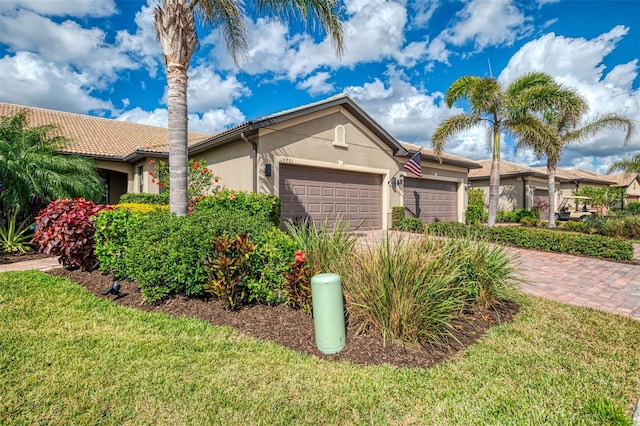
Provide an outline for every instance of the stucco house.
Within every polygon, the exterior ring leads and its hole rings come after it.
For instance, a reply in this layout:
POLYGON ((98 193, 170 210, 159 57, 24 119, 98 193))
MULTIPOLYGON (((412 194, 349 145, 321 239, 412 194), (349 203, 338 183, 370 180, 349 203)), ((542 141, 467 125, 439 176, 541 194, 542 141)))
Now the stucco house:
POLYGON ((613 174, 606 176, 615 182, 612 186, 626 188, 626 198, 623 203, 620 207, 624 207, 632 202, 640 202, 640 173, 620 173, 616 174, 613 174))
MULTIPOLYGON (((548 176, 546 167, 530 167, 507 161, 501 160, 501 174, 499 200, 499 209, 510 211, 517 209, 530 209, 536 206, 545 206, 548 199, 548 176)), ((578 190, 586 186, 597 188, 613 185, 617 182, 612 177, 578 169, 570 169, 558 168, 556 172, 555 186, 556 200, 557 207, 564 197, 572 195, 572 191, 578 190)), ((488 203, 489 179, 491 164, 491 160, 482 160, 478 162, 482 167, 478 169, 471 169, 469 175, 469 180, 471 187, 484 189, 485 195, 485 202, 488 203)), ((544 207, 541 212, 544 214, 544 207)))
MULTIPOLYGON (((338 95, 325 100, 242 123, 232 128, 213 135, 189 133, 189 158, 206 160, 224 188, 253 191, 281 196, 282 204, 282 219, 307 216, 317 220, 342 216, 350 221, 352 228, 361 223, 362 230, 390 228, 392 207, 404 205, 409 213, 426 221, 464 221, 468 170, 480 167, 476 162, 444 153, 438 160, 429 149, 399 142, 346 95, 338 95), (421 151, 422 176, 418 178, 401 169, 416 151, 421 151)), ((60 133, 73 139, 68 152, 95 158, 101 174, 107 178, 109 203, 116 203, 123 192, 158 192, 159 188, 151 182, 148 174, 149 160, 168 157, 167 129, 56 111, 30 108, 30 125, 53 124, 60 126, 60 133)), ((25 107, 0 103, 0 115, 9 115, 25 107)))

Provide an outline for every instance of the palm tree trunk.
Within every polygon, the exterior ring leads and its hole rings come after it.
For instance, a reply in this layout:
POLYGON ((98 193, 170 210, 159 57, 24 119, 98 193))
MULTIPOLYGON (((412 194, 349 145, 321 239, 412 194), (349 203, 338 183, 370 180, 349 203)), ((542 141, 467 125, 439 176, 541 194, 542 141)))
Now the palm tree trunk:
POLYGON ((161 45, 167 72, 168 90, 169 159, 170 183, 170 212, 183 216, 187 214, 187 203, 188 199, 187 188, 188 183, 187 164, 188 151, 187 114, 187 70, 193 53, 197 44, 197 36, 193 11, 184 0, 166 0, 161 4, 155 7, 154 18, 156 33, 161 45))
POLYGON ((488 224, 489 227, 493 227, 495 225, 497 213, 500 184, 500 160, 493 158, 491 166, 490 178, 489 195, 489 201, 488 224))
POLYGON ((556 228, 555 220, 556 204, 555 187, 556 166, 548 164, 547 168, 548 174, 548 203, 549 219, 548 228, 556 228))
POLYGON ((170 212, 182 217, 187 214, 187 191, 188 181, 187 168, 188 156, 187 145, 188 138, 187 125, 188 121, 187 98, 187 75, 186 70, 183 66, 167 64, 168 93, 168 111, 169 145, 170 197, 170 212))

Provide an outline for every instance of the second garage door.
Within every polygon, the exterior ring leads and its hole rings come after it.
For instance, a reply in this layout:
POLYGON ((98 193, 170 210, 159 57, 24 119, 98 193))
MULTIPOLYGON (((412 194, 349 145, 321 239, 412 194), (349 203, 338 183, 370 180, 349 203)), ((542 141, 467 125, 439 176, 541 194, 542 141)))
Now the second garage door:
POLYGON ((354 229, 361 223, 359 230, 373 230, 382 228, 382 175, 303 167, 281 165, 279 172, 279 189, 282 206, 282 220, 312 218, 317 224, 328 218, 330 228, 339 217, 349 221, 350 230, 354 229))
POLYGON ((457 183, 428 180, 426 179, 405 178, 404 183, 404 206, 408 215, 422 219, 424 222, 445 221, 457 221, 458 214, 457 213, 457 183))

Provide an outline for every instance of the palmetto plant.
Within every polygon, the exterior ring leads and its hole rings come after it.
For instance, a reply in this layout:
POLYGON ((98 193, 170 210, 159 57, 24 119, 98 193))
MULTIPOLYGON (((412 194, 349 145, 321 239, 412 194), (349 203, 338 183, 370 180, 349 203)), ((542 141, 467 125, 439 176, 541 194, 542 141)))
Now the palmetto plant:
POLYGON ((0 252, 11 253, 25 253, 31 251, 30 241, 31 239, 30 224, 27 218, 17 225, 17 212, 9 212, 7 216, 7 224, 5 225, 0 224, 0 252))
MULTIPOLYGON (((196 17, 205 25, 220 31, 225 41, 230 54, 237 63, 240 57, 248 50, 244 21, 245 13, 242 2, 238 0, 164 0, 154 11, 156 34, 162 48, 167 74, 168 89, 170 192, 170 211, 179 215, 186 215, 187 210, 187 71, 192 55, 198 44, 198 38, 196 30, 196 17)), ((253 0, 255 9, 259 15, 269 14, 274 16, 300 20, 310 28, 321 28, 330 35, 338 55, 343 51, 343 32, 337 0, 292 0, 288 1, 268 0, 253 0)))
MULTIPOLYGON (((437 127, 432 136, 432 145, 436 154, 441 154, 446 143, 456 134, 480 125, 489 126, 492 138, 492 159, 490 179, 488 226, 494 226, 497 212, 500 180, 500 154, 501 132, 535 141, 550 137, 550 131, 541 121, 535 113, 554 107, 564 100, 567 94, 565 89, 556 84, 551 76, 538 72, 533 72, 520 77, 504 88, 492 77, 465 76, 455 81, 448 90, 445 99, 446 103, 450 108, 456 101, 467 100, 472 111, 455 115, 445 120, 437 127)), ((571 108, 571 104, 564 107, 571 108)))
POLYGON ((55 127, 50 125, 34 127, 28 127, 27 111, 23 110, 12 116, 0 117, 0 182, 3 186, 0 190, 0 201, 4 212, 13 211, 17 214, 34 202, 47 202, 54 199, 81 197, 96 199, 102 196, 104 189, 101 179, 98 177, 93 160, 82 157, 60 154, 69 140, 61 136, 55 135, 55 127))

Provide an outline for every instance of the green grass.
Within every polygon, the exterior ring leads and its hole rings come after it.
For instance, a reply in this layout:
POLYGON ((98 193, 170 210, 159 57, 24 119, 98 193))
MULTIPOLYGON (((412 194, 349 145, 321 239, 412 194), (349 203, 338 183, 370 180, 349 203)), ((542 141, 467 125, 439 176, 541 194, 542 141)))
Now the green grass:
POLYGON ((307 424, 568 424, 629 424, 634 405, 640 393, 640 350, 640 322, 587 309, 571 307, 528 296, 515 322, 493 328, 480 342, 455 359, 431 369, 399 369, 387 366, 362 367, 344 363, 332 363, 296 353, 278 345, 242 337, 230 328, 212 326, 201 321, 125 309, 109 301, 99 300, 70 281, 36 272, 0 273, 0 424, 307 424))

